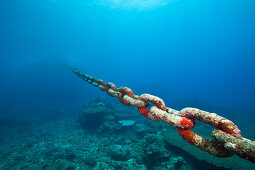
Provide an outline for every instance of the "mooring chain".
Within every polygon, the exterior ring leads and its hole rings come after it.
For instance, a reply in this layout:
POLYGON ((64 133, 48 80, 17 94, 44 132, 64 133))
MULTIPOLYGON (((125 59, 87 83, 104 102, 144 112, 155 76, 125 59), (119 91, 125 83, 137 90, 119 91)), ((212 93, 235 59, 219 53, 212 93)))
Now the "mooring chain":
POLYGON ((122 104, 129 106, 133 106, 137 107, 140 113, 144 116, 154 121, 163 121, 176 127, 179 133, 186 141, 202 150, 207 152, 215 156, 220 157, 228 157, 233 155, 233 153, 237 154, 240 157, 251 161, 255 163, 255 142, 245 138, 241 137, 241 132, 235 124, 231 121, 214 113, 211 113, 194 108, 185 108, 179 111, 166 107, 164 101, 158 97, 148 94, 143 94, 139 96, 134 94, 130 88, 124 87, 117 88, 115 84, 109 82, 107 83, 100 79, 95 78, 89 75, 83 73, 74 68, 69 67, 73 73, 82 79, 106 92, 113 97, 117 97, 122 104), (191 130, 195 125, 195 120, 198 120, 213 126, 218 130, 214 130, 211 134, 212 140, 206 139, 202 137, 191 131, 191 130), (155 105, 148 110, 149 103, 153 103, 155 105))

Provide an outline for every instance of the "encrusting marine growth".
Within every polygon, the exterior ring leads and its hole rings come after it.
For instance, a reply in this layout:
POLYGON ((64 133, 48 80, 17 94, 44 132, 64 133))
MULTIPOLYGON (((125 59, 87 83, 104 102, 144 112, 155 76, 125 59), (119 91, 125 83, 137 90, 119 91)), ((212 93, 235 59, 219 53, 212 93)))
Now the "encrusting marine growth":
POLYGON ((211 113, 194 108, 185 108, 179 111, 166 107, 164 101, 158 97, 148 94, 143 94, 139 96, 134 94, 130 88, 124 87, 117 88, 115 84, 109 82, 105 83, 102 79, 98 79, 83 73, 74 68, 68 66, 71 71, 75 74, 82 79, 106 92, 113 97, 118 97, 119 101, 123 104, 129 106, 133 106, 137 107, 140 113, 144 116, 151 120, 156 121, 163 121, 176 127, 179 133, 182 137, 186 141, 202 150, 207 152, 214 156, 221 157, 228 157, 233 155, 233 153, 237 154, 240 157, 251 161, 255 163, 255 142, 245 138, 241 137, 241 132, 235 124, 231 121, 214 113, 211 113), (190 130, 195 126, 195 119, 211 125, 213 126, 218 130, 214 130, 211 134, 212 140, 206 139, 198 135, 190 130), (149 103, 153 103, 155 105, 148 110, 149 103))

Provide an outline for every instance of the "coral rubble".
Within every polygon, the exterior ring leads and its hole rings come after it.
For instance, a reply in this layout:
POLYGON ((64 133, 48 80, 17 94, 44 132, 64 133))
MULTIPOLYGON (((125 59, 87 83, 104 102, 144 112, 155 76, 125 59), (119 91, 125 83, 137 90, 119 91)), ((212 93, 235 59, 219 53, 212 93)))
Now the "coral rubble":
MULTIPOLYGON (((180 137, 176 129, 163 122, 154 122, 146 119, 136 111, 114 103, 103 98, 97 98, 84 106, 78 116, 78 121, 74 119, 62 120, 57 120, 50 122, 46 122, 39 126, 33 124, 24 126, 20 129, 16 128, 1 127, 0 132, 5 137, 0 140, 0 169, 6 170, 13 169, 29 169, 44 170, 59 169, 63 170, 110 169, 112 170, 117 169, 131 170, 146 169, 164 170, 171 169, 202 169, 206 167, 208 169, 220 169, 224 168, 239 169, 255 169, 255 165, 247 161, 237 157, 225 158, 217 158, 190 145, 180 137)), ((195 130, 206 137, 204 130, 204 126, 197 125, 195 130)))

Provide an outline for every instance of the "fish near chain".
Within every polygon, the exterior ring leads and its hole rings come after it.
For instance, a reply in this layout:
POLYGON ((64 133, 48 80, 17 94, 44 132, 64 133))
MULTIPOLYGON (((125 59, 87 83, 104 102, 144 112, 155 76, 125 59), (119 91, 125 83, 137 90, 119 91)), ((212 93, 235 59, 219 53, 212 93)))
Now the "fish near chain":
POLYGON ((140 113, 144 116, 154 121, 163 121, 176 127, 179 133, 182 137, 186 141, 202 150, 207 152, 215 156, 220 157, 228 157, 233 155, 233 153, 237 154, 240 157, 251 161, 255 163, 255 142, 245 138, 241 137, 241 132, 235 124, 231 121, 214 113, 211 113, 194 108, 185 108, 179 111, 166 107, 164 101, 156 96, 148 94, 142 94, 141 96, 135 95, 131 89, 124 87, 117 88, 115 84, 109 82, 107 83, 100 79, 95 78, 89 75, 83 73, 74 68, 68 66, 71 71, 79 77, 84 80, 96 87, 99 87, 102 91, 106 91, 108 95, 113 97, 117 97, 122 104, 129 106, 133 106, 137 107, 140 113), (191 130, 195 125, 195 120, 198 120, 213 126, 218 130, 214 130, 211 134, 212 140, 206 139, 202 137, 191 131, 191 130), (153 103, 155 105, 148 110, 149 103, 153 103))

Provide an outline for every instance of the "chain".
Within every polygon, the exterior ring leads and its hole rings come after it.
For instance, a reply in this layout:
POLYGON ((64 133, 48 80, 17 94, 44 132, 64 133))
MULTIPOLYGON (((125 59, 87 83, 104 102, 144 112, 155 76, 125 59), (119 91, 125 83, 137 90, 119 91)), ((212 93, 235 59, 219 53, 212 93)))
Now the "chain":
POLYGON ((241 137, 241 132, 235 124, 231 121, 214 113, 211 113, 194 108, 185 108, 179 111, 166 107, 164 101, 158 97, 148 94, 143 94, 139 96, 134 94, 130 88, 124 87, 117 88, 115 84, 109 82, 105 83, 103 80, 95 78, 89 75, 83 73, 74 68, 68 66, 72 72, 82 79, 86 81, 96 87, 99 87, 102 91, 106 91, 109 95, 113 97, 117 97, 119 101, 123 104, 127 106, 133 106, 137 107, 140 113, 147 118, 154 121, 163 121, 176 127, 179 133, 182 137, 186 141, 200 149, 209 153, 217 157, 229 157, 233 155, 233 153, 237 154, 240 157, 248 160, 255 163, 255 142, 245 138, 241 137), (212 140, 206 139, 190 130, 195 126, 195 120, 198 120, 213 126, 218 130, 214 130, 211 134, 212 140), (155 106, 151 107, 150 110, 148 109, 149 103, 153 103, 155 106))

